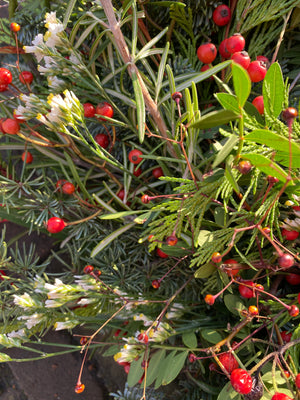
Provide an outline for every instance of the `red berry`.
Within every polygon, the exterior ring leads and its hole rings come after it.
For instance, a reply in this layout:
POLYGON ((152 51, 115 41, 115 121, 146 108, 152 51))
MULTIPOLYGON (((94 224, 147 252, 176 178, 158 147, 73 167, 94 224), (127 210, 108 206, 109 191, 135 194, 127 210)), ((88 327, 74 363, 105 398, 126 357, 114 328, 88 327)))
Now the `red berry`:
POLYGON ((263 62, 259 61, 255 60, 257 61, 252 61, 249 65, 247 69, 247 71, 252 82, 258 82, 262 81, 265 77, 267 71, 266 66, 263 62))
POLYGON ((142 169, 139 167, 134 167, 133 174, 134 176, 139 177, 142 173, 142 169))
POLYGON ((157 167, 152 170, 152 175, 157 179, 164 175, 163 171, 161 167, 157 167))
POLYGON ((300 373, 298 373, 296 377, 295 382, 297 388, 300 389, 300 373))
POLYGON ((0 68, 0 85, 7 85, 11 83, 12 81, 12 74, 8 69, 4 68, 0 68))
POLYGON ((298 298, 298 302, 300 305, 300 293, 298 293, 297 300, 298 298))
POLYGON ((95 136, 95 140, 98 145, 105 149, 108 147, 109 143, 109 139, 107 135, 103 133, 100 133, 95 136))
POLYGON ((289 268, 293 266, 294 264, 294 257, 292 255, 285 253, 286 254, 282 254, 278 259, 278 263, 280 267, 285 268, 289 268))
POLYGON ((204 299, 205 303, 209 305, 213 305, 215 301, 215 297, 213 295, 209 294, 207 294, 204 299))
POLYGON ((273 185, 279 182, 279 179, 276 177, 274 177, 270 175, 268 175, 267 178, 268 183, 273 185))
POLYGON ((300 283, 300 275, 296 274, 295 274, 289 273, 291 274, 286 275, 285 278, 287 282, 291 285, 299 285, 300 283))
POLYGON ((125 366, 124 364, 123 367, 126 374, 128 374, 130 370, 131 365, 128 361, 125 366))
POLYGON ((221 56, 225 59, 229 59, 231 57, 231 53, 228 51, 227 47, 227 43, 228 39, 225 39, 220 43, 219 48, 219 52, 221 56))
POLYGON ((220 26, 224 26, 228 24, 230 20, 231 16, 231 12, 230 8, 226 5, 225 4, 221 4, 214 10, 213 15, 213 20, 216 25, 220 26))
POLYGON ((64 179, 59 179, 56 184, 56 188, 61 190, 62 185, 66 183, 68 181, 64 179))
POLYGON ((231 374, 233 370, 237 369, 239 366, 238 361, 237 361, 232 353, 224 353, 219 356, 219 360, 222 364, 227 372, 230 374, 231 374))
POLYGON ((142 196, 141 199, 142 203, 144 204, 148 204, 150 201, 149 196, 146 194, 142 196))
POLYGON ((149 339, 147 334, 145 333, 140 333, 137 337, 138 340, 146 344, 146 342, 147 344, 149 339))
POLYGON ((216 263, 220 263, 222 261, 222 257, 220 253, 219 252, 215 252, 213 253, 211 258, 212 262, 216 263))
POLYGON ((20 128, 19 123, 14 119, 8 118, 2 122, 2 129, 3 129, 5 133, 10 134, 16 134, 19 132, 20 128))
POLYGON ((263 229, 264 233, 266 233, 268 236, 270 234, 271 230, 269 227, 264 227, 263 229))
POLYGON ((236 33, 227 39, 226 45, 228 52, 232 54, 236 52, 239 52, 243 50, 245 46, 245 41, 244 37, 240 34, 238 33, 236 33))
POLYGON ((201 45, 200 45, 197 50, 197 55, 200 61, 205 64, 209 64, 213 62, 215 59, 217 55, 217 50, 215 45, 211 43, 206 43, 201 45))
POLYGON ((293 400, 292 398, 287 395, 283 393, 276 392, 272 397, 271 400, 293 400))
POLYGON ((82 346, 86 344, 88 341, 87 337, 84 336, 80 338, 80 345, 82 345, 82 346))
POLYGON ((194 363, 197 359, 197 357, 192 353, 191 352, 188 356, 189 361, 190 363, 194 363))
POLYGON ((283 111, 282 114, 282 118, 286 121, 296 118, 298 115, 298 110, 292 107, 289 107, 283 111))
POLYGON ((232 54, 231 59, 236 63, 240 65, 245 69, 247 69, 251 61, 249 54, 245 51, 239 51, 241 52, 236 52, 232 54))
POLYGON ((24 163, 28 164, 32 163, 33 159, 33 157, 31 153, 27 151, 28 152, 24 151, 26 152, 23 152, 21 157, 23 162, 26 162, 24 163))
MULTIPOLYGON (((99 103, 96 107, 95 114, 102 115, 100 116, 112 118, 114 114, 114 111, 111 105, 107 102, 101 102, 103 103, 99 103)), ((96 118, 101 121, 105 121, 105 118, 99 117, 96 118)))
POLYGON ((85 388, 85 385, 81 383, 80 383, 76 385, 74 390, 75 392, 75 393, 79 394, 83 392, 85 388))
POLYGON ((10 25, 10 30, 13 32, 18 32, 20 29, 21 28, 20 25, 14 22, 13 21, 10 25))
POLYGON ((73 183, 69 182, 65 182, 62 186, 62 192, 65 194, 70 195, 74 193, 75 191, 75 187, 73 183))
POLYGON ((20 82, 24 84, 26 83, 31 84, 33 80, 34 76, 33 75, 30 71, 24 71, 19 74, 19 78, 20 82))
POLYGON ((232 276, 234 276, 238 274, 239 273, 239 269, 236 269, 230 266, 233 264, 237 264, 239 263, 235 260, 233 259, 228 259, 224 261, 225 266, 226 265, 228 265, 228 267, 225 267, 224 271, 225 271, 227 275, 232 276))
POLYGON ((88 265, 84 267, 83 272, 86 274, 91 274, 89 273, 93 272, 94 268, 92 265, 88 265))
POLYGON ((182 98, 182 93, 178 92, 174 92, 171 97, 172 97, 172 101, 173 99, 178 105, 179 103, 182 98))
POLYGON ((66 224, 65 223, 61 218, 57 217, 53 217, 48 220, 46 228, 51 233, 57 233, 61 231, 65 228, 66 224))
POLYGON ((84 113, 84 117, 90 118, 94 117, 96 111, 94 106, 90 103, 84 103, 83 105, 84 113))
POLYGON ((256 58, 257 61, 261 61, 265 63, 267 67, 268 68, 270 64, 270 61, 269 60, 266 56, 260 55, 256 57, 256 58))
POLYGON ((251 161, 243 160, 241 161, 240 161, 237 168, 240 173, 244 175, 248 174, 250 171, 252 167, 252 164, 249 162, 251 161))
POLYGON ((143 155, 143 154, 140 150, 136 149, 134 149, 129 152, 128 157, 129 161, 134 164, 139 164, 142 160, 141 155, 143 155))
POLYGON ((295 305, 291 305, 289 311, 289 315, 293 317, 295 317, 299 315, 299 308, 295 305))
POLYGON ((166 243, 170 246, 175 246, 177 244, 178 240, 176 236, 174 235, 170 235, 172 236, 168 236, 166 239, 166 243))
MULTIPOLYGON (((254 289, 252 289, 241 284, 239 284, 238 287, 239 292, 241 296, 248 299, 256 296, 255 295, 254 289)), ((246 285, 254 287, 255 286, 254 282, 250 281, 244 281, 244 282, 246 285)))
POLYGON ((8 89, 8 85, 2 84, 0 84, 0 92, 4 92, 5 91, 8 89))
POLYGON ((159 256, 161 258, 168 258, 168 255, 165 253, 159 248, 157 248, 156 251, 157 256, 159 256))
POLYGON ((256 108, 261 115, 264 114, 264 105, 263 96, 261 95, 256 97, 255 97, 252 102, 252 103, 256 108))
POLYGON ((125 193, 124 189, 121 189, 115 194, 121 199, 119 200, 123 200, 125 195, 125 193))
POLYGON ((250 306, 249 306, 248 310, 249 314, 254 315, 258 315, 259 313, 258 308, 256 306, 252 305, 250 306))
POLYGON ((280 333, 281 337, 283 341, 287 343, 290 342, 292 335, 292 333, 287 331, 283 331, 281 332, 280 333))
POLYGON ((290 372, 286 370, 284 370, 283 373, 286 378, 289 378, 290 376, 290 372))
POLYGON ((152 286, 154 289, 158 289, 160 286, 160 284, 159 280, 153 280, 152 282, 152 286))
POLYGON ((299 234, 299 232, 297 231, 291 231, 283 228, 281 231, 283 238, 287 240, 292 241, 298 238, 299 234))
POLYGON ((252 388, 252 379, 248 372, 240 368, 238 368, 233 370, 230 377, 230 381, 235 391, 236 391, 241 394, 249 394, 252 388))

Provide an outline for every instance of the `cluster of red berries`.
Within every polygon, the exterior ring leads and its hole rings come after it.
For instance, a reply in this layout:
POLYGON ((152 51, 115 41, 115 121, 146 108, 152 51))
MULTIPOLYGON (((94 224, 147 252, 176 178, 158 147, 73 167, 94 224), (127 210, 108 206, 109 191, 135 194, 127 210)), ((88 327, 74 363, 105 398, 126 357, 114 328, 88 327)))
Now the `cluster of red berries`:
POLYGON ((72 195, 75 191, 75 185, 72 183, 64 179, 59 179, 56 184, 56 189, 62 192, 67 195, 72 195))
MULTIPOLYGON (((0 68, 0 92, 2 92, 8 90, 8 85, 12 83, 12 75, 11 71, 6 68, 0 68)), ((33 75, 30 71, 22 71, 19 75, 19 79, 21 83, 26 84, 31 84, 33 80, 34 76, 33 75)))
MULTIPOLYGON (((100 121, 105 121, 107 117, 108 118, 112 118, 114 114, 114 112, 113 107, 109 103, 104 101, 104 102, 99 103, 96 107, 92 104, 88 102, 83 104, 84 114, 85 118, 92 118, 96 116, 94 115, 98 115, 96 118, 100 121)), ((108 147, 109 143, 109 139, 107 135, 103 133, 99 133, 94 138, 97 144, 101 147, 105 149, 108 147)))

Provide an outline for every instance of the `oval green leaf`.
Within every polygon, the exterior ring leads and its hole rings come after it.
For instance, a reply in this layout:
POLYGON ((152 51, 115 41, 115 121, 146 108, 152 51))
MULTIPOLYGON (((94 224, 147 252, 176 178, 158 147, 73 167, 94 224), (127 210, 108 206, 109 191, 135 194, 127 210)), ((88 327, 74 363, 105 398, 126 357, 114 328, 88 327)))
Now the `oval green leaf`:
POLYGON ((262 155, 252 153, 250 154, 242 154, 241 156, 242 158, 250 161, 253 166, 254 166, 263 172, 267 175, 270 175, 277 178, 282 182, 286 182, 286 178, 288 175, 278 164, 266 157, 262 155))
POLYGON ((281 69, 278 63, 274 62, 269 68, 263 82, 263 92, 264 108, 267 114, 274 118, 274 119, 278 117, 282 110, 282 106, 284 101, 285 94, 285 90, 283 77, 281 69))
POLYGON ((214 111, 209 113, 204 116, 198 121, 190 125, 188 125, 188 127, 200 129, 207 129, 218 126, 226 124, 230 122, 239 118, 239 114, 231 110, 221 110, 217 111, 214 111))
POLYGON ((251 82, 248 74, 246 70, 238 64, 234 63, 232 65, 232 73, 234 89, 237 97, 238 103, 238 105, 242 108, 244 105, 249 96, 251 89, 251 82))

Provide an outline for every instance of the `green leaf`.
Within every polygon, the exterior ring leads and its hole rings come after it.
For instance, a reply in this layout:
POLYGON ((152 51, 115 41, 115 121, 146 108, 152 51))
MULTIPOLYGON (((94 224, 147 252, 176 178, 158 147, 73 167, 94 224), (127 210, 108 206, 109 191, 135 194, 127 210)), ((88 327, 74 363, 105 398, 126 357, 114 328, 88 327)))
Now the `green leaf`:
POLYGON ((101 354, 101 356, 106 357, 110 357, 116 354, 120 351, 120 346, 118 345, 115 345, 111 346, 101 354))
POLYGON ((209 243, 213 241, 214 239, 213 233, 209 231, 205 230, 201 230, 198 236, 197 245, 201 247, 207 243, 209 243))
POLYGON ((215 329, 206 328, 208 329, 202 329, 201 332, 202 337, 210 343, 216 344, 222 340, 224 338, 220 335, 219 331, 218 333, 215 329))
POLYGON ((208 114, 204 115, 200 120, 187 126, 188 127, 200 129, 207 129, 218 126, 226 124, 234 120, 239 118, 239 114, 231 110, 216 110, 218 111, 213 111, 208 114))
POLYGON ((145 131, 145 106, 144 99, 141 87, 139 83, 137 75, 135 71, 132 71, 132 75, 131 76, 133 84, 134 91, 136 103, 137 115, 138 131, 139 139, 140 143, 143 143, 144 139, 145 131))
MULTIPOLYGON (((286 378, 282 376, 281 371, 277 370, 279 371, 275 371, 275 378, 276 382, 278 385, 282 385, 286 383, 286 378)), ((270 371, 266 373, 262 376, 262 381, 265 382, 272 384, 273 382, 273 375, 272 371, 270 371)))
POLYGON ((144 372, 144 370, 141 366, 143 359, 143 355, 137 360, 133 360, 130 365, 130 368, 127 379, 127 384, 128 382, 129 387, 136 385, 142 376, 144 372))
POLYGON ((167 27, 163 30, 151 40, 142 48, 136 56, 135 61, 136 61, 141 58, 144 58, 149 49, 150 49, 165 35, 169 28, 167 27))
POLYGON ((136 214, 141 213, 145 213, 145 211, 143 210, 138 210, 134 211, 129 211, 117 212, 115 213, 102 215, 97 218, 101 219, 106 220, 114 219, 123 218, 127 216, 136 214))
POLYGON ((245 69, 238 64, 234 63, 232 65, 232 73, 234 89, 236 94, 239 107, 243 107, 245 103, 248 98, 251 91, 251 82, 249 76, 249 75, 245 69))
MULTIPOLYGON (((225 176, 232 187, 236 193, 240 193, 240 190, 237 182, 233 173, 232 172, 232 160, 228 160, 227 158, 225 172, 225 176)), ((232 158, 231 156, 228 158, 232 158)))
POLYGON ((239 107, 238 101, 236 96, 228 93, 216 93, 215 96, 224 109, 228 109, 238 113, 240 112, 239 107))
POLYGON ((223 162, 225 158, 229 155, 237 143, 238 143, 239 139, 235 134, 232 134, 226 142, 222 148, 218 153, 213 163, 212 168, 214 168, 218 165, 223 162))
POLYGON ((195 278, 200 278, 204 279, 210 277, 216 270, 216 269, 215 265, 211 263, 208 263, 203 265, 194 273, 195 278))
POLYGON ((188 354, 188 351, 183 351, 169 358, 167 356, 166 360, 168 359, 168 363, 164 362, 165 372, 165 373, 162 380, 162 385, 167 385, 175 379, 182 369, 184 365, 186 358, 188 354))
POLYGON ((228 382, 223 388, 219 394, 217 400, 240 400, 241 398, 241 397, 233 388, 230 382, 228 382))
POLYGON ((66 27, 67 25, 71 14, 75 5, 77 1, 78 0, 70 0, 67 7, 64 12, 64 17, 63 24, 66 29, 66 27))
POLYGON ((282 110, 282 106, 284 101, 285 95, 285 90, 283 78, 281 69, 278 63, 274 62, 269 68, 265 77, 263 81, 263 93, 264 107, 268 115, 274 118, 274 119, 278 117, 282 110))
POLYGON ((13 361, 12 360, 12 358, 6 354, 4 353, 0 353, 0 363, 3 362, 13 361))
MULTIPOLYGON (((265 145, 273 149, 280 151, 281 153, 285 153, 289 154, 290 144, 288 139, 278 134, 268 130, 264 129, 258 129, 251 132, 245 136, 245 141, 251 141, 265 145)), ((292 141, 291 143, 292 157, 300 158, 300 145, 297 143, 292 141)))
POLYGON ((116 238, 128 230, 132 228, 135 224, 134 222, 128 224, 123 226, 112 233, 104 239, 98 243, 98 245, 93 249, 91 253, 91 257, 94 257, 116 238))
POLYGON ((241 156, 242 158, 250 161, 252 165, 253 165, 263 172, 267 175, 272 175, 270 176, 276 177, 282 182, 286 182, 287 173, 277 164, 273 161, 266 157, 261 155, 252 153, 253 154, 242 154, 241 156))
POLYGON ((185 332, 184 334, 183 332, 182 338, 184 345, 190 348, 196 348, 197 346, 197 337, 195 333, 193 332, 185 332))
POLYGON ((167 57, 168 56, 170 43, 168 41, 162 54, 160 63, 157 75, 157 78, 155 86, 155 102, 157 102, 159 94, 161 89, 162 83, 164 77, 166 65, 167 57))
POLYGON ((231 294, 226 294, 224 297, 224 303, 226 307, 232 314, 240 316, 240 312, 244 309, 245 309, 245 306, 240 296, 235 295, 231 294))
POLYGON ((146 382, 147 386, 151 385, 154 381, 159 375, 158 374, 160 370, 160 366, 163 365, 163 361, 165 358, 166 351, 167 350, 163 349, 157 351, 151 356, 147 372, 147 378, 146 382))

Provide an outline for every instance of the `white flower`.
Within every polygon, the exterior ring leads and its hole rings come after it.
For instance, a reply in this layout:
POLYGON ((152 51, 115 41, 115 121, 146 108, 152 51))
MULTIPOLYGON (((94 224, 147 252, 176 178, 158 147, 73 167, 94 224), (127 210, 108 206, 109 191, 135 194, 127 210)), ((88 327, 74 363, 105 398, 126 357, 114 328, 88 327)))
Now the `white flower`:
POLYGON ((48 25, 50 23, 56 23, 57 21, 56 14, 55 10, 54 12, 46 13, 45 16, 45 21, 46 25, 44 25, 48 28, 47 24, 48 25))
POLYGON ((34 326, 46 320, 46 318, 44 315, 44 314, 39 313, 35 313, 29 316, 28 315, 24 316, 18 317, 19 320, 24 320, 26 321, 25 324, 28 329, 30 329, 34 326))
POLYGON ((149 326, 154 322, 151 320, 143 314, 142 313, 140 314, 134 315, 133 318, 134 321, 142 321, 144 322, 144 326, 149 326))
POLYGON ((78 321, 74 321, 66 319, 65 321, 60 321, 55 323, 54 326, 54 327, 56 331, 66 329, 70 329, 78 325, 78 321))
POLYGON ((77 302, 77 305, 82 306, 84 306, 95 302, 98 301, 97 299, 93 298, 82 298, 81 300, 77 302))
POLYGON ((21 329, 17 331, 14 331, 7 333, 7 336, 10 338, 14 338, 18 339, 23 340, 27 339, 27 336, 25 332, 25 329, 21 329))
POLYGON ((27 53, 33 53, 35 56, 37 60, 37 62, 39 62, 43 59, 44 55, 44 51, 42 47, 43 47, 44 43, 43 35, 42 34, 38 34, 32 42, 33 46, 24 46, 23 48, 26 54, 27 53))
POLYGON ((81 287, 82 289, 87 291, 92 290, 98 290, 101 288, 101 284, 89 275, 76 275, 75 278, 75 283, 81 287))
POLYGON ((57 35, 64 31, 64 27, 62 23, 56 18, 56 12, 49 12, 51 13, 46 13, 45 18, 45 22, 46 22, 45 26, 48 30, 45 35, 44 38, 47 46, 51 48, 62 44, 61 38, 57 35))
POLYGON ((13 294, 14 299, 14 303, 24 309, 33 308, 41 306, 41 304, 31 297, 28 293, 24 293, 24 294, 20 296, 15 294, 14 296, 13 294))
POLYGON ((118 353, 114 355, 114 360, 119 363, 126 362, 131 362, 139 355, 141 351, 141 347, 137 345, 133 344, 128 344, 128 343, 124 345, 124 347, 118 353))
POLYGON ((174 333, 172 329, 168 323, 160 323, 157 327, 155 326, 149 330, 149 341, 157 342, 159 343, 163 342, 174 333))
POLYGON ((184 314, 184 307, 182 304, 178 303, 174 303, 172 307, 170 309, 165 315, 167 319, 169 319, 178 318, 184 314))

